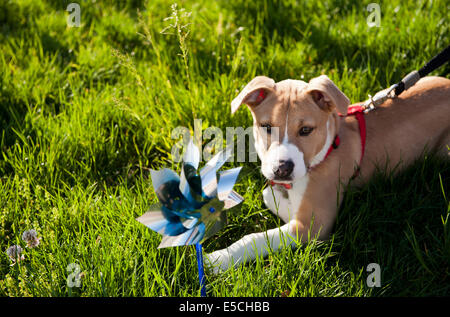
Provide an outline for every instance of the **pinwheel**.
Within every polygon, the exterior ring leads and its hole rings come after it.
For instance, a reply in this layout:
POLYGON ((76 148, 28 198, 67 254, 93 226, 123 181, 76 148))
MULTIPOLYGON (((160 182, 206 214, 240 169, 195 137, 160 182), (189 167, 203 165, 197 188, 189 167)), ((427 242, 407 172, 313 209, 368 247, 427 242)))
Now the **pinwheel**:
POLYGON ((218 153, 197 173, 200 155, 199 149, 190 141, 183 157, 182 169, 179 177, 173 170, 165 168, 159 171, 151 170, 151 177, 154 189, 159 202, 151 206, 149 211, 136 219, 152 230, 161 234, 163 238, 158 248, 192 245, 196 245, 198 268, 202 296, 206 296, 204 281, 202 249, 201 244, 224 227, 226 223, 226 210, 239 204, 243 199, 233 188, 239 174, 241 167, 231 169, 219 172, 218 171, 231 156, 231 147, 218 153))

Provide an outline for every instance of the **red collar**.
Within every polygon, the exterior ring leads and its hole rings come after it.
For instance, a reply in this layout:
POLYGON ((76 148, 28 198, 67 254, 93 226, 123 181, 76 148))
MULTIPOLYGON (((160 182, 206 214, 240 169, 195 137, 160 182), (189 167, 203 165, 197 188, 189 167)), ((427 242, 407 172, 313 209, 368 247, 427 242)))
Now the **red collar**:
MULTIPOLYGON (((366 134, 366 124, 364 114, 364 108, 360 105, 356 105, 348 108, 347 115, 348 116, 354 115, 357 120, 359 125, 359 129, 361 142, 361 153, 359 162, 358 167, 354 175, 351 177, 354 178, 359 175, 359 169, 365 152, 366 134)), ((333 143, 328 150, 326 155, 324 159, 326 159, 331 152, 339 146, 340 142, 339 136, 337 134, 333 143)), ((339 116, 344 117, 346 116, 339 113, 339 116)))
POLYGON ((352 115, 354 115, 358 122, 359 126, 360 135, 361 143, 361 152, 360 159, 357 170, 356 170, 354 176, 353 174, 352 178, 355 178, 359 173, 362 160, 364 156, 365 151, 366 137, 366 124, 364 114, 364 110, 362 106, 361 105, 358 105, 354 106, 348 107, 347 116, 352 115))
MULTIPOLYGON (((355 178, 359 173, 359 168, 361 165, 362 160, 364 156, 364 153, 366 149, 366 120, 364 117, 364 108, 360 105, 355 105, 357 106, 352 106, 348 108, 347 112, 347 116, 354 116, 358 122, 359 128, 359 135, 361 138, 361 155, 359 161, 358 168, 352 178, 355 178)), ((339 135, 336 135, 333 142, 330 146, 325 156, 324 161, 333 150, 338 148, 341 141, 339 138, 339 135)), ((345 116, 339 113, 340 118, 345 116)))
MULTIPOLYGON (((359 164, 357 169, 352 177, 355 178, 359 173, 359 165, 360 167, 365 152, 366 134, 366 124, 363 109, 361 105, 355 105, 357 106, 352 106, 348 108, 347 116, 354 115, 358 122, 359 126, 360 135, 361 143, 361 154, 359 164)), ((340 140, 339 135, 336 135, 325 156, 324 160, 330 155, 333 150, 338 148, 340 144, 340 140)), ((293 185, 282 183, 277 183, 273 181, 270 181, 271 186, 278 185, 285 187, 287 189, 291 189, 293 185)), ((345 116, 339 113, 339 116, 343 117, 345 116)), ((316 166, 319 164, 315 165, 316 166)))
POLYGON ((330 146, 324 158, 324 160, 326 159, 333 150, 333 149, 337 149, 338 148, 340 144, 340 140, 339 135, 336 135, 334 139, 332 144, 330 146))
POLYGON ((271 186, 278 185, 279 185, 285 188, 286 189, 290 189, 292 188, 292 184, 284 183, 277 183, 271 180, 270 183, 271 186))

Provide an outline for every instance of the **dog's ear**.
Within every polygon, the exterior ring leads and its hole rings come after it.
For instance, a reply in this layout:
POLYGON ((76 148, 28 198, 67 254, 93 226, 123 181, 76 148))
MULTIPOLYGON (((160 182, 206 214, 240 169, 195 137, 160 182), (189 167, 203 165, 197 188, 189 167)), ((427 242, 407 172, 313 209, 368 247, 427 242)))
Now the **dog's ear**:
POLYGON ((255 107, 259 105, 275 87, 275 83, 273 79, 263 76, 257 76, 249 82, 239 94, 231 103, 231 110, 232 114, 236 112, 240 106, 240 105, 244 103, 251 107, 255 107))
POLYGON ((350 104, 350 101, 346 95, 325 75, 322 75, 309 81, 308 87, 306 91, 308 93, 311 95, 315 103, 322 109, 326 111, 332 111, 335 107, 338 112, 345 115, 350 104))

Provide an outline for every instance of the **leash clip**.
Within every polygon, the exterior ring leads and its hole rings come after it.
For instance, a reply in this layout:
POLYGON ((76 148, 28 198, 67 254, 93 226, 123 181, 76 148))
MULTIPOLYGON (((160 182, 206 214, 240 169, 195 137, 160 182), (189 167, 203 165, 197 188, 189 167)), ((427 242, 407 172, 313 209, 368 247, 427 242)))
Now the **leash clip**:
POLYGON ((364 113, 367 113, 373 110, 377 107, 382 104, 388 99, 392 99, 396 97, 395 93, 395 89, 397 86, 397 84, 393 84, 390 88, 378 92, 372 97, 370 94, 368 99, 362 106, 364 113))

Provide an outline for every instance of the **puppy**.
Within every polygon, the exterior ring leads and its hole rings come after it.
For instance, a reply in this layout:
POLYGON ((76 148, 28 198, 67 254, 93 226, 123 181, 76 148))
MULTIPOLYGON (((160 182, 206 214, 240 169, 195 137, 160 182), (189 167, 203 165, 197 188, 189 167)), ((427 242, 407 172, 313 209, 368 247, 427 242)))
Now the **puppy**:
POLYGON ((262 195, 266 206, 286 223, 280 227, 264 232, 247 235, 227 248, 206 255, 206 262, 213 266, 216 272, 253 259, 258 255, 266 256, 270 248, 275 251, 284 246, 306 241, 308 236, 326 239, 331 233, 343 195, 343 188, 352 178, 355 185, 360 185, 369 180, 377 165, 392 169, 398 165, 406 166, 420 156, 425 148, 448 157, 450 142, 450 80, 439 77, 426 77, 420 80, 412 87, 394 99, 389 99, 375 110, 363 116, 363 123, 354 116, 346 115, 350 104, 349 100, 327 76, 323 75, 308 82, 287 79, 276 84, 272 78, 261 76, 252 79, 231 103, 232 114, 243 104, 247 105, 253 117, 253 132, 256 150, 261 162, 261 171, 271 185, 264 189, 262 195), (363 132, 361 125, 365 125, 363 132))

